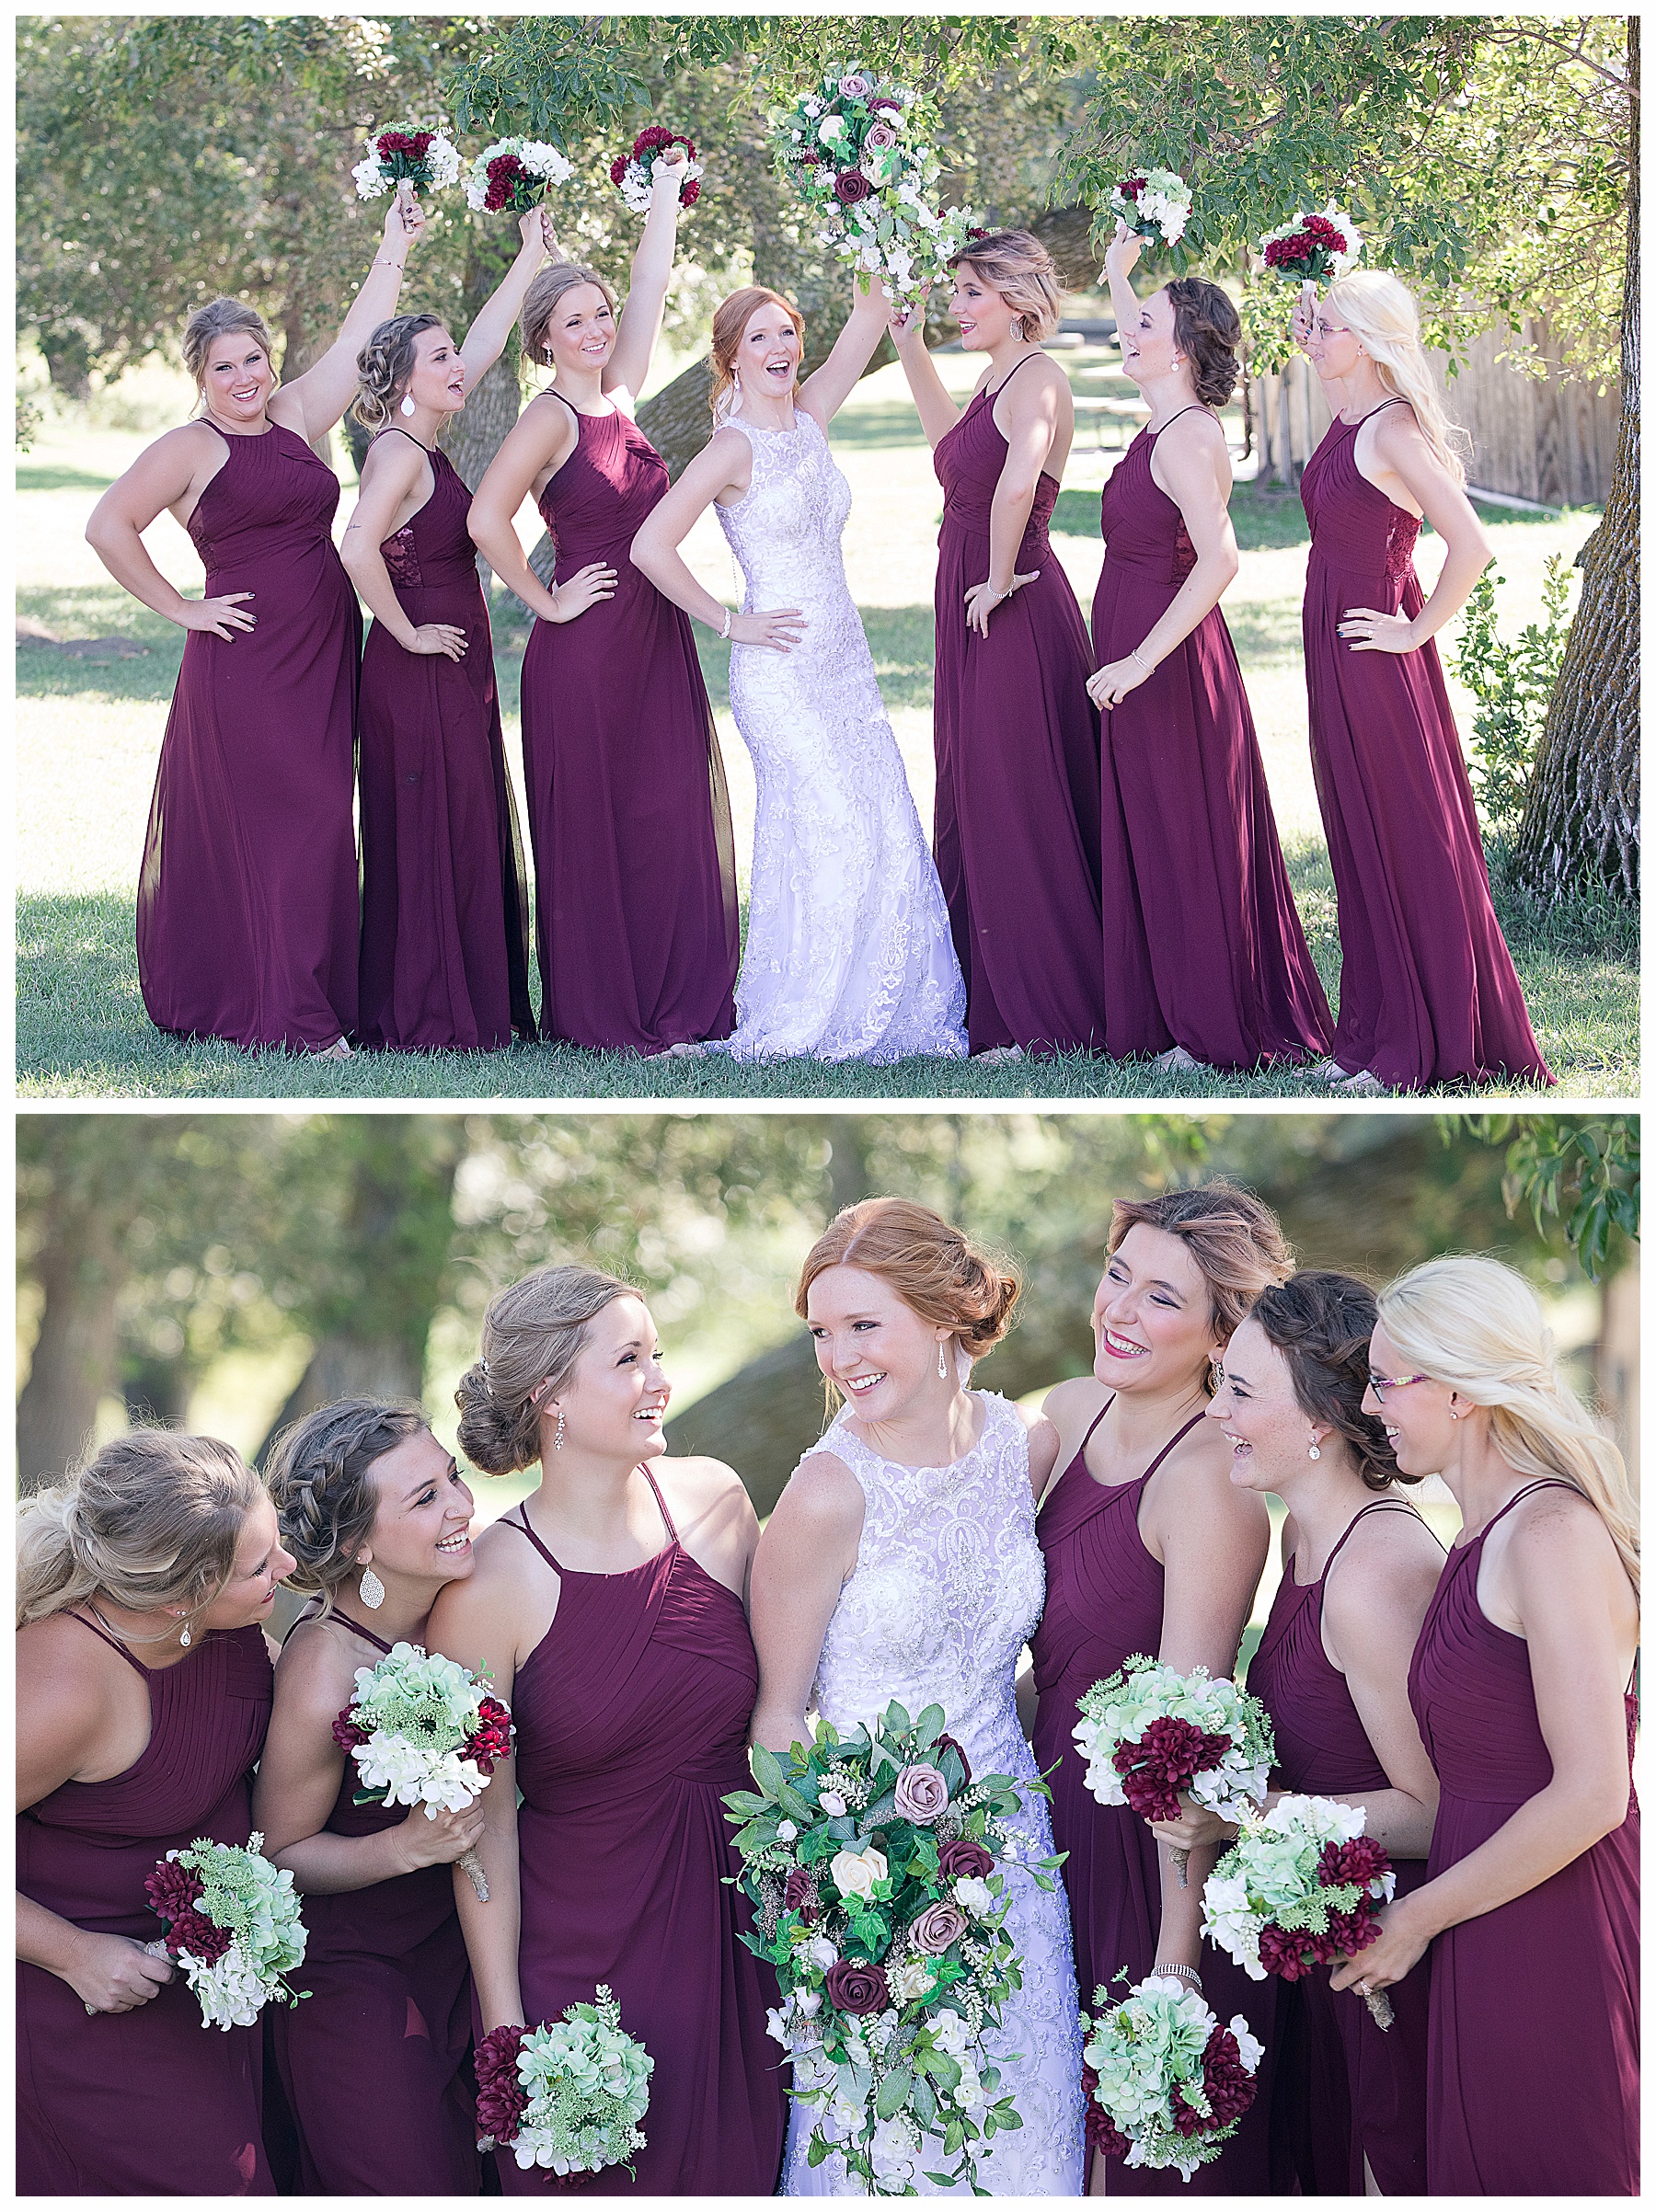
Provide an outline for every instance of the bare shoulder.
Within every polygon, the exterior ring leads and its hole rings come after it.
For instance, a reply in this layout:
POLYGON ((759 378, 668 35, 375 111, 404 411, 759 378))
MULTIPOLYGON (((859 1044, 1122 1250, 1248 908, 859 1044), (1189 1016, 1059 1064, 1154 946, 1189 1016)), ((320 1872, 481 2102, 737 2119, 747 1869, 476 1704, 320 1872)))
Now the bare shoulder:
POLYGON ((1365 1512, 1348 1538, 1325 1588, 1325 1606, 1338 1626, 1357 1627, 1378 1610, 1404 1610, 1421 1619, 1441 1575, 1445 1553, 1428 1526, 1415 1512, 1389 1507, 1386 1511, 1365 1512))
POLYGON ((1182 1519, 1187 1512, 1222 1519, 1234 1527, 1265 1525, 1269 1517, 1262 1498, 1253 1491, 1238 1489, 1230 1481, 1231 1447, 1216 1422, 1204 1418, 1169 1451, 1155 1480, 1165 1504, 1162 1509, 1182 1519))
POLYGON ((276 1663, 276 1695, 282 1702, 307 1715, 331 1717, 350 1702, 358 1668, 373 1656, 367 1646, 348 1647, 345 1639, 351 1634, 321 1621, 304 1622, 291 1632, 276 1663))
POLYGON ((651 1462, 650 1472, 675 1506, 682 1504, 689 1513, 740 1516, 752 1513, 751 1500, 741 1478, 730 1465, 709 1457, 666 1458, 651 1462))
POLYGON ((1062 1441, 1058 1428, 1043 1409, 1031 1409, 1014 1403, 1013 1410, 1022 1423, 1026 1435, 1031 1488, 1038 1504, 1041 1499, 1057 1463, 1062 1441))
POLYGON ((1158 462, 1170 475, 1183 481, 1198 480, 1211 473, 1228 490, 1231 480, 1229 451, 1220 421, 1204 407, 1195 407, 1176 417, 1156 438, 1152 453, 1153 465, 1158 462))
POLYGON ((702 486, 714 496, 725 491, 744 494, 752 482, 753 447, 743 432, 727 424, 717 427, 708 443, 684 471, 685 478, 698 471, 698 487, 702 486))
POLYGON ((424 472, 429 464, 424 449, 413 439, 392 431, 375 435, 367 448, 359 475, 361 488, 403 489, 410 487, 424 472))
POLYGON ((1059 1434, 1062 1445, 1079 1436, 1107 1405, 1110 1393, 1093 1376, 1087 1375, 1063 1381, 1047 1393, 1041 1410, 1059 1434))
POLYGON ((1506 1548, 1521 1571, 1544 1576, 1555 1573, 1566 1563, 1581 1569, 1622 1572, 1615 1543, 1597 1510, 1574 1488, 1548 1485, 1522 1499, 1509 1516, 1506 1548))
POLYGON ((1401 456, 1423 447, 1424 440, 1412 405, 1405 401, 1398 404, 1386 404, 1376 408, 1369 424, 1372 450, 1384 457, 1401 456))
POLYGON ((787 1484, 776 1508, 799 1533, 824 1536, 860 1530, 864 1511, 864 1496, 860 1484, 845 1461, 832 1450, 819 1450, 805 1456, 787 1484))
POLYGON ((27 1689, 50 1682, 54 1699, 71 1713, 85 1704, 88 1712, 95 1712, 103 1701, 111 1669, 126 1664, 95 1635, 71 1619, 64 1610, 22 1627, 17 1633, 16 1658, 20 1698, 27 1689))

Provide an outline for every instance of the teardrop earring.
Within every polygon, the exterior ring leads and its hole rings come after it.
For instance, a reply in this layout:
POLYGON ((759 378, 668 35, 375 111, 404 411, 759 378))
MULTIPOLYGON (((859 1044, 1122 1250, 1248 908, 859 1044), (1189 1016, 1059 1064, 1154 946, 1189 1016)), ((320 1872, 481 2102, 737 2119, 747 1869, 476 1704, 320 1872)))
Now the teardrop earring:
POLYGON ((365 1565, 362 1570, 359 1588, 359 1595, 363 1605, 371 1610, 376 1610, 383 1604, 385 1594, 385 1586, 370 1565, 365 1565))
POLYGON ((938 1361, 937 1371, 939 1379, 947 1380, 948 1371, 945 1360, 945 1348, 943 1341, 939 1341, 938 1347, 938 1361))
POLYGON ((1321 1456, 1320 1450, 1317 1444, 1314 1441, 1311 1445, 1308 1451, 1308 1458, 1314 1461, 1319 1461, 1321 1456))
POLYGON ((186 1619, 179 1638, 181 1648, 189 1648, 192 1641, 192 1635, 190 1622, 186 1619))
POLYGON ((403 396, 398 412, 405 418, 410 418, 416 413, 416 404, 410 393, 403 396))

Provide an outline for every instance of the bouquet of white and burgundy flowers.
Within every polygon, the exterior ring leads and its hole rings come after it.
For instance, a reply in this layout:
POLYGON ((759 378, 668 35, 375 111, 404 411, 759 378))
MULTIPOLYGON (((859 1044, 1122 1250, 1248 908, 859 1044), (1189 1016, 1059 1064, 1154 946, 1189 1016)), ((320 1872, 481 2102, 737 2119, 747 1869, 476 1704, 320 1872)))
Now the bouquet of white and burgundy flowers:
POLYGON ((443 132, 404 122, 377 131, 368 139, 366 156, 351 172, 361 200, 376 198, 406 183, 417 196, 454 185, 460 175, 460 158, 456 148, 443 132))
POLYGON ((519 216, 541 202, 550 186, 566 184, 572 174, 572 166, 564 155, 549 143, 509 136, 493 143, 476 156, 467 174, 465 189, 467 205, 476 212, 505 212, 519 216))
POLYGON ((771 113, 773 159, 779 178, 794 186, 817 225, 816 240, 863 276, 880 279, 895 304, 911 304, 946 274, 948 262, 966 245, 972 212, 957 206, 940 212, 934 202, 940 166, 934 143, 938 120, 933 106, 910 89, 877 77, 870 70, 830 70, 814 91, 771 113))
POLYGON ((650 126, 637 136, 629 154, 619 155, 610 165, 611 182, 618 187, 628 209, 635 213, 648 213, 653 195, 653 163, 668 147, 677 145, 685 149, 685 164, 678 169, 680 204, 686 209, 696 204, 700 193, 699 180, 704 173, 693 142, 661 126, 650 126))
MULTIPOLYGON (((499 1760, 512 1755, 513 1729, 508 1707, 488 1693, 483 1681, 452 1659, 430 1656, 420 1646, 400 1641, 374 1667, 357 1669, 353 1700, 333 1723, 334 1739, 357 1767, 361 1784, 352 1800, 357 1804, 421 1805, 433 1820, 440 1810, 464 1810, 482 1794, 499 1760)), ((470 1850, 458 1860, 481 1902, 489 1896, 481 1860, 470 1850)))
POLYGON ((759 1928, 742 1940, 776 1970, 784 2002, 769 2018, 794 2071, 790 2094, 814 2115, 807 2159, 813 2168, 835 2151, 868 2195, 908 2194, 921 2159, 955 2160, 948 2174, 922 2169, 938 2185, 976 2181, 977 2145, 1023 2124, 982 2041, 1022 1977, 1014 1942, 1006 1926, 1014 1871, 1051 1889, 1058 1859, 1027 1857, 1030 1840, 1015 1826, 1024 1791, 1044 1787, 996 1774, 973 1780, 964 1749, 945 1733, 944 1709, 932 1705, 914 1720, 896 1703, 845 1738, 821 1721, 811 1748, 796 1745, 786 1762, 757 1746, 751 1756, 756 1788, 726 1797, 759 1928))
POLYGON ((169 1851, 144 1882, 151 1906, 167 1926, 166 1935, 144 1947, 154 1955, 167 1958, 181 1967, 201 2007, 203 2027, 251 2026, 267 2000, 295 2004, 305 1992, 295 1992, 284 1978, 303 1963, 307 1941, 290 1871, 280 1871, 260 1854, 263 1834, 254 1831, 245 1848, 198 1839, 188 1850, 169 1851))
POLYGON ((569 2006, 560 2023, 527 2029, 515 2025, 496 2028, 477 2046, 475 2061, 479 2150, 510 2149, 520 2169, 537 2167, 563 2175, 590 2173, 629 2160, 647 2144, 640 2124, 647 2114, 654 2060, 636 2039, 620 2031, 619 2008, 607 1986, 597 1987, 594 2002, 569 2006))
MULTIPOLYGON (((1128 1805, 1147 1821, 1176 1821, 1180 1816, 1179 1796, 1184 1792, 1223 1818, 1235 1821, 1263 1801, 1275 1747, 1269 1717, 1260 1702, 1225 1678, 1213 1679, 1201 1667, 1183 1676, 1157 1661, 1134 1654, 1115 1675, 1092 1686, 1078 1701, 1080 1718, 1073 1737, 1087 1761, 1086 1786, 1101 1805, 1128 1805)), ((1174 1855, 1181 1887, 1189 1852, 1176 1851, 1174 1855)))
POLYGON ((1224 2026, 1197 1990, 1176 1978, 1151 1974, 1111 2008, 1105 1988, 1095 1992, 1096 2019, 1084 2015, 1084 2085, 1087 2099, 1087 2132, 1089 2146, 1131 2166, 1160 2171, 1177 2168, 1184 2181, 1220 2153, 1254 2100, 1262 2046, 1239 2013, 1224 2026))
POLYGON ((1182 237, 1192 205, 1190 189, 1179 174, 1162 168, 1153 167, 1118 181, 1110 193, 1108 206, 1134 234, 1172 246, 1182 237))
POLYGON ((1352 221, 1331 201, 1322 212, 1301 212, 1260 239, 1259 249, 1267 269, 1293 284, 1333 282, 1345 275, 1361 256, 1363 242, 1352 221))
MULTIPOLYGON (((1203 1890, 1203 1932, 1236 1960, 1254 1980, 1273 1973, 1288 1980, 1299 1979, 1316 1965, 1355 1956, 1379 1935, 1377 1907, 1393 1897, 1397 1879, 1385 1848, 1364 1835, 1365 1811, 1325 1797, 1284 1795, 1262 1817, 1244 1817, 1241 1835, 1218 1862, 1203 1890)), ((1371 1991, 1364 2000, 1378 2026, 1389 2028, 1395 2012, 1385 1991, 1371 1991)))

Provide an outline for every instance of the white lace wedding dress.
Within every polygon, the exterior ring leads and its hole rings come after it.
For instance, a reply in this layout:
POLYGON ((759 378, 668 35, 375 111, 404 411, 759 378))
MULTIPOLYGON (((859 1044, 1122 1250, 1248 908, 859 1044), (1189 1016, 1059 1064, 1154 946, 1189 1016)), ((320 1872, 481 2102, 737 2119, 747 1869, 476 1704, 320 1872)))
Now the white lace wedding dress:
POLYGON ((799 410, 793 431, 766 431, 735 416, 729 420, 753 446, 752 485, 739 503, 715 509, 745 579, 744 610, 797 608, 810 619, 801 642, 787 654, 756 646, 732 648, 730 684, 732 712, 755 769, 757 801, 748 935, 736 990, 738 1028, 721 1049, 744 1060, 799 1056, 888 1063, 914 1053, 963 1058, 965 994, 942 892, 878 687, 865 633, 845 580, 840 543, 851 493, 815 420, 799 410))
MULTIPOLYGON (((977 1775, 996 1772, 1032 1782, 1038 1771, 1017 1717, 1013 1683, 1019 1654, 1041 1615, 1046 1586, 1029 1480, 1027 1432, 1017 1409, 997 1394, 981 1393, 986 1419, 977 1445, 951 1466, 913 1469, 884 1461, 852 1434, 844 1412, 819 1446, 844 1460, 864 1490, 866 1509, 857 1564, 827 1627, 811 1697, 812 1710, 844 1730, 880 1713, 893 1698, 914 1715, 936 1702, 977 1775)), ((1046 1892, 1030 1878, 1016 1877, 1008 1924, 1022 1961, 1023 1987, 1005 2005, 1002 2030, 984 2039, 1024 2123, 1020 2130, 996 2134, 979 2158, 980 2183, 995 2196, 1084 2195, 1084 2107, 1079 2011, 1067 1904, 1061 1878, 1046 1892)), ((785 2195, 862 2194, 835 2154, 812 2170, 805 2161, 811 2125, 792 2107, 781 2192, 785 2195)), ((1047 1799, 1026 1794, 1023 1825, 1033 1859, 1053 1852, 1047 1799)), ((943 2161, 921 2155, 912 2183, 919 2195, 944 2195, 924 2173, 943 2161)))

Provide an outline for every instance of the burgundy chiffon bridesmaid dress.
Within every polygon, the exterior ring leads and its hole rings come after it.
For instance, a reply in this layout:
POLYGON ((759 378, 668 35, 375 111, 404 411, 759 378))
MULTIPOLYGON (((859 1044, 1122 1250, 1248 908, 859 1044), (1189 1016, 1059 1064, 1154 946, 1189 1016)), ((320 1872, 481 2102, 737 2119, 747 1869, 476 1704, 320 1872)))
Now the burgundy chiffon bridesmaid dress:
MULTIPOLYGON (((1432 2195, 1627 2195, 1639 2194, 1639 1814, 1635 1795, 1622 1825, 1534 1889, 1439 1934, 1430 1951, 1426 2184, 1432 2195)), ((1526 1641, 1489 1622, 1478 1606, 1476 1583, 1489 1530, 1532 1489, 1565 1484, 1527 1484, 1475 1539, 1451 1550, 1414 1653, 1409 1697, 1443 1790, 1428 1868, 1429 1878, 1466 1858, 1551 1780, 1552 1765, 1537 1719, 1526 1641)), ((1630 1760, 1637 1705, 1627 1697, 1630 1760)))
MULTIPOLYGON (((786 2130, 781 2052, 766 2034, 766 2006, 778 2001, 774 1978, 737 1938, 748 1914, 726 1879, 739 1870, 721 1796, 749 1785, 746 1732, 758 1689, 758 1667, 742 1602, 684 1550, 655 1481, 643 1470, 661 1506, 668 1542, 638 1567, 604 1576, 561 1566, 519 1513, 507 1518, 560 1578, 557 1611, 546 1635, 518 1671, 512 1702, 518 1733, 521 1989, 529 2023, 552 2022, 606 1983, 619 2003, 621 2024, 656 2060, 634 2180, 619 2166, 581 2182, 598 2194, 770 2195, 776 2186, 786 2130)), ((505 2194, 539 2194, 558 2184, 542 2170, 521 2170, 504 2149, 496 2159, 505 2194)))
MULTIPOLYGON (((1063 1871, 1069 1897, 1080 2001, 1090 2012, 1096 1988, 1111 1984, 1110 2001, 1119 2000, 1128 1985, 1114 1979, 1124 1966, 1134 1984, 1156 1965, 1162 1897, 1158 1843, 1144 1820, 1128 1807, 1102 1806, 1086 1788, 1086 1762, 1073 1740, 1078 1699, 1096 1682, 1116 1672, 1135 1652, 1156 1656, 1161 1642, 1166 1576, 1139 1534, 1138 1516, 1148 1484, 1169 1452, 1204 1416, 1199 1414, 1172 1436, 1139 1478, 1111 1486, 1096 1482, 1085 1464, 1086 1445, 1109 1411, 1106 1405, 1041 1507, 1036 1526, 1048 1576, 1045 1610, 1030 1645, 1038 1702, 1033 1745, 1036 1759, 1051 1788, 1056 1848, 1068 1853, 1063 1871)), ((1261 2194, 1269 2189, 1269 2109, 1273 2043, 1271 1983, 1252 1983, 1226 1955, 1205 1943, 1200 1965, 1206 2001, 1223 2022, 1240 2011, 1266 2046, 1255 2102, 1221 2155, 1184 2183, 1176 2172, 1152 2172, 1108 2160, 1108 2195, 1261 2194)))
MULTIPOLYGON (((75 1990, 47 1970, 19 1961, 17 1970, 17 2188, 19 2195, 268 2195, 276 2193, 261 2142, 262 2028, 209 2029, 181 1973, 134 2011, 89 2015, 75 1990)), ((263 1745, 271 1704, 271 1664, 259 1627, 204 1633, 186 1659, 153 1672, 81 1614, 72 1614, 145 1679, 151 1705, 151 1740, 132 1767, 106 1782, 65 1783, 17 1818, 17 1882, 23 1894, 85 1930, 152 1942, 164 1932, 144 1889, 159 1859, 201 1839, 245 1846, 251 1831, 251 1771, 263 1745)))
POLYGON ((354 725, 361 632, 356 600, 329 534, 340 486, 299 434, 275 424, 261 435, 227 437, 228 459, 202 493, 187 526, 205 566, 207 597, 246 590, 256 627, 226 641, 202 630, 189 632, 159 761, 142 865, 136 919, 138 967, 145 1006, 158 1028, 182 1036, 223 1037, 245 1049, 276 1046, 320 1051, 356 1028, 359 897, 352 808, 354 725))
MULTIPOLYGON (((1382 2033, 1354 1990, 1331 1991, 1328 1966, 1317 1966, 1300 1982, 1277 1987, 1278 2047, 1272 2102, 1273 2148, 1305 2194, 1364 2195, 1363 2156, 1383 2195, 1421 2195, 1426 2187, 1427 1980, 1420 1970, 1392 1989, 1395 2023, 1382 2033)), ((1328 1576, 1358 1522, 1374 1512, 1413 1512, 1406 1502, 1381 1498, 1361 1508, 1333 1548, 1318 1579, 1301 1586, 1288 1562, 1246 1681, 1272 1721, 1278 1759, 1272 1784, 1294 1793, 1337 1797, 1390 1788, 1390 1780, 1370 1744, 1344 1678, 1327 1656, 1320 1629, 1328 1576)), ((1409 1894, 1428 1878, 1424 1860, 1394 1859, 1397 1896, 1409 1894)))
MULTIPOLYGON (((297 2007, 270 2013, 276 2058, 298 2137, 298 2194, 309 2195, 470 2195, 480 2187, 470 2058, 472 1993, 468 1962, 454 1902, 453 1868, 432 1864, 359 1890, 304 1896, 303 1913, 308 1933, 305 1961, 293 1979, 309 1993, 297 2007)), ((360 1837, 399 1825, 408 1816, 407 1806, 353 1805, 358 1770, 349 1759, 327 1831, 360 1837)), ((392 1648, 355 1622, 345 1622, 376 1653, 392 1648)))
POLYGON ((507 774, 489 618, 466 523, 471 497, 445 453, 431 450, 432 497, 381 549, 399 602, 412 624, 448 623, 465 631, 468 648, 461 659, 410 654, 377 622, 369 632, 363 656, 359 717, 362 893, 359 1037, 365 1047, 423 1050, 495 1049, 535 1035, 527 975, 526 894, 515 805, 507 774))
POLYGON ((967 1022, 970 1049, 1099 1049, 1105 1042, 1105 1005, 1099 962, 1098 720, 1085 687, 1091 665, 1085 623, 1047 532, 1060 484, 1043 471, 1016 560, 1017 573, 1041 572, 992 612, 986 638, 965 625, 965 594, 988 579, 990 505, 1009 450, 993 418, 995 391, 977 393, 934 450, 934 467, 945 492, 936 584, 935 855, 968 994, 967 1022))
POLYGON ((1352 650, 1337 629, 1347 610, 1364 607, 1413 618, 1425 603, 1411 557, 1420 524, 1360 474, 1353 453, 1358 425, 1335 420, 1305 469, 1300 491, 1312 533, 1303 620, 1312 759, 1337 895, 1342 962, 1334 1056, 1346 1070, 1371 1072, 1386 1085, 1412 1089, 1464 1079, 1551 1083, 1493 907, 1474 801, 1433 639, 1411 654, 1352 650))
MULTIPOLYGON (((1115 1057, 1156 1053, 1177 1045, 1208 1066, 1242 1070, 1324 1051, 1334 1026, 1303 932, 1288 880, 1247 693, 1225 616, 1218 605, 1104 718, 1102 751, 1102 902, 1107 1049, 1115 1057)), ((1197 562, 1179 509, 1150 474, 1156 435, 1146 429, 1137 435, 1105 485, 1100 517, 1107 551, 1093 605, 1093 646, 1100 668, 1128 657, 1167 611, 1197 562)))
POLYGON ((732 1028, 740 934, 732 840, 723 766, 688 617, 663 597, 630 561, 630 542, 668 487, 667 464, 625 413, 587 416, 572 408, 579 442, 540 495, 540 512, 558 549, 557 582, 602 559, 617 571, 615 592, 566 625, 535 624, 522 673, 523 742, 535 885, 542 1034, 547 1040, 655 1055, 673 1044, 727 1037, 732 1028))

